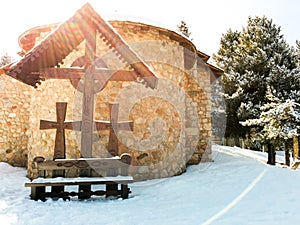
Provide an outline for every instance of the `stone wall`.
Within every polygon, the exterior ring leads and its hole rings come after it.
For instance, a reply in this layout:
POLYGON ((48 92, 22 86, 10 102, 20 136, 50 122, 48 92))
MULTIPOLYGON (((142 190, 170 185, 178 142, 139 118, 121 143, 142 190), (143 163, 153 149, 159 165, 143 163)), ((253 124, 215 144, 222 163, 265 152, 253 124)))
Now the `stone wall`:
POLYGON ((32 88, 16 80, 5 75, 1 75, 0 78, 0 145, 0 161, 7 162, 15 166, 27 166, 27 158, 28 150, 27 152, 28 141, 29 121, 30 103, 32 88))
MULTIPOLYGON (((179 41, 173 38, 174 33, 167 30, 143 24, 128 22, 112 21, 111 23, 118 32, 150 67, 155 71, 159 78, 157 89, 153 90, 135 82, 109 82, 105 88, 95 96, 95 120, 109 120, 108 102, 119 102, 119 121, 132 120, 134 124, 134 131, 120 131, 118 135, 120 152, 130 152, 133 156, 133 166, 131 170, 132 175, 138 180, 166 177, 182 173, 186 168, 186 163, 195 164, 203 160, 211 160, 210 138, 211 134, 210 101, 210 71, 200 58, 196 58, 188 69, 184 66, 186 50, 179 41)), ((19 84, 6 76, 2 76, 0 82, 7 82, 17 90, 24 90, 13 95, 12 88, 6 87, 10 90, 9 99, 2 99, 2 104, 6 104, 1 115, 1 131, 8 138, 0 140, 0 158, 15 164, 15 154, 22 155, 24 164, 28 153, 28 173, 31 178, 37 176, 31 167, 33 158, 38 155, 43 156, 47 159, 52 159, 55 139, 55 130, 39 130, 39 120, 56 120, 55 104, 59 101, 68 101, 67 120, 81 120, 82 93, 74 88, 68 80, 48 80, 44 82, 35 90, 22 84, 19 84), (8 121, 12 124, 8 130, 7 125, 8 121), (11 117, 16 121, 21 121, 12 123, 11 117), (18 109, 21 104, 23 111, 18 109)), ((110 69, 125 69, 130 67, 123 62, 99 39, 97 47, 97 54, 110 69)), ((66 131, 66 138, 67 158, 80 157, 80 131, 66 131)), ((94 144, 93 156, 98 157, 106 156, 106 148, 108 141, 108 131, 99 131, 94 134, 94 144)), ((79 57, 84 55, 84 42, 78 49, 67 56, 61 67, 69 67, 79 57)))

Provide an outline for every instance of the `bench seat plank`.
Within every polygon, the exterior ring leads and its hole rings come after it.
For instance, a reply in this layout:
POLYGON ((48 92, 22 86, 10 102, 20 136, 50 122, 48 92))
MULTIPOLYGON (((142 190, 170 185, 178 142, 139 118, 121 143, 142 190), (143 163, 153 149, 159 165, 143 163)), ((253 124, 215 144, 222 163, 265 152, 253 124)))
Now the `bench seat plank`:
POLYGON ((31 181, 32 182, 25 183, 25 187, 42 186, 58 186, 69 185, 73 185, 100 184, 107 184, 112 183, 127 184, 135 182, 132 176, 116 176, 114 177, 86 177, 66 178, 62 177, 50 178, 38 178, 31 181))

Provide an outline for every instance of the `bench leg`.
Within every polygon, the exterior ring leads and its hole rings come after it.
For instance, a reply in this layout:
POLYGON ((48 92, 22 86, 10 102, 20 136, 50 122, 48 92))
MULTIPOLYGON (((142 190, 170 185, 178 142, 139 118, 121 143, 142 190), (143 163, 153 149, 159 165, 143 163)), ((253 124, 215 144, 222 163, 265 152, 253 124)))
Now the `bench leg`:
POLYGON ((31 187, 31 194, 30 195, 31 199, 35 200, 39 200, 37 198, 36 187, 31 187))
POLYGON ((78 190, 78 199, 87 199, 91 197, 91 185, 79 185, 78 190))
POLYGON ((125 184, 121 184, 121 197, 124 199, 128 199, 130 190, 128 187, 129 186, 125 184))
POLYGON ((44 201, 46 200, 45 195, 45 193, 46 187, 42 186, 43 187, 31 187, 31 193, 30 195, 31 199, 36 200, 36 201, 40 199, 40 200, 44 201))
POLYGON ((106 197, 113 196, 117 196, 118 194, 118 184, 106 184, 106 197))
POLYGON ((51 191, 52 197, 56 198, 55 197, 59 198, 64 191, 64 186, 53 186, 51 187, 51 191))

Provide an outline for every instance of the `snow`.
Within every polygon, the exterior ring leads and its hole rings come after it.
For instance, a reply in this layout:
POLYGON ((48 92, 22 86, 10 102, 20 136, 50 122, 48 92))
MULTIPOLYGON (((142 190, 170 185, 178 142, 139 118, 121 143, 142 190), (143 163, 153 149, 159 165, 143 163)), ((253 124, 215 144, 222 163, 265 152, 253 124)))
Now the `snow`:
MULTIPOLYGON (((152 180, 131 184, 132 193, 128 200, 114 199, 94 199, 81 201, 74 199, 70 201, 56 200, 49 200, 45 202, 29 200, 30 189, 24 187, 24 183, 29 181, 26 177, 26 170, 22 168, 14 168, 5 163, 0 163, 0 225, 21 224, 28 224, 32 225, 39 224, 70 224, 74 225, 93 224, 118 225, 187 224, 191 225, 210 224, 232 225, 237 224, 279 224, 298 224, 300 217, 299 211, 300 179, 300 170, 293 170, 279 166, 270 166, 265 163, 267 157, 266 153, 256 152, 233 147, 227 147, 215 145, 213 149, 213 162, 188 167, 187 172, 180 176, 163 179, 152 180)), ((278 155, 278 160, 283 160, 282 156, 278 155)))

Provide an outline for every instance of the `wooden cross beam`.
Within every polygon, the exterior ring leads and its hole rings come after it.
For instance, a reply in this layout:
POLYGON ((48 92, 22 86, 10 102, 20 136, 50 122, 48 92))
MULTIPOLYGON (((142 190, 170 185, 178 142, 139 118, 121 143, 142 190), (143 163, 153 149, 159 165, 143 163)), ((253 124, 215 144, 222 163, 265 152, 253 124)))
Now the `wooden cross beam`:
POLYGON ((110 121, 97 121, 95 122, 96 130, 109 130, 109 140, 108 144, 107 149, 111 157, 112 156, 117 156, 119 155, 118 148, 119 148, 118 143, 118 139, 117 135, 120 130, 125 130, 132 131, 133 129, 133 122, 131 121, 126 121, 118 122, 119 105, 120 104, 115 102, 109 104, 109 109, 110 121))
MULTIPOLYGON (((88 71, 92 75, 92 79, 95 79, 94 84, 93 91, 95 94, 104 89, 109 81, 122 81, 120 82, 126 81, 130 82, 131 81, 137 81, 138 75, 134 71, 126 70, 112 70, 105 68, 100 68, 90 67, 88 71)), ((41 70, 41 76, 45 79, 68 79, 77 91, 84 92, 84 83, 85 76, 87 71, 82 68, 50 68, 41 70)))
MULTIPOLYGON (((93 68, 91 71, 95 80, 117 81, 136 81, 138 76, 136 72, 128 70, 112 70, 105 68, 93 68)), ((78 80, 82 79, 86 71, 82 68, 48 68, 46 69, 42 69, 41 72, 43 78, 46 79, 70 79, 68 80, 78 79, 78 80)))
POLYGON ((65 122, 67 106, 67 102, 57 102, 56 105, 56 109, 57 121, 52 121, 40 120, 40 128, 41 130, 50 129, 56 129, 55 145, 54 150, 54 159, 61 159, 65 158, 65 129, 73 130, 77 130, 77 131, 81 129, 81 122, 75 122, 77 121, 69 122, 65 122))

